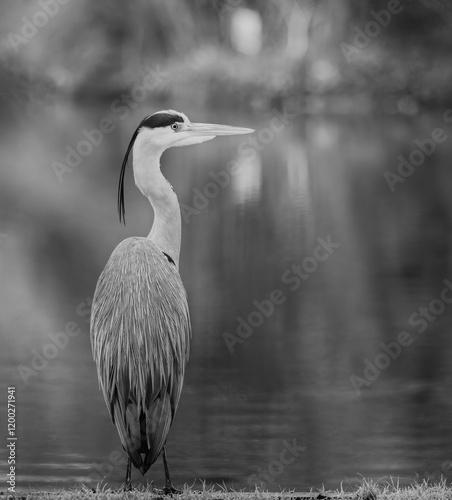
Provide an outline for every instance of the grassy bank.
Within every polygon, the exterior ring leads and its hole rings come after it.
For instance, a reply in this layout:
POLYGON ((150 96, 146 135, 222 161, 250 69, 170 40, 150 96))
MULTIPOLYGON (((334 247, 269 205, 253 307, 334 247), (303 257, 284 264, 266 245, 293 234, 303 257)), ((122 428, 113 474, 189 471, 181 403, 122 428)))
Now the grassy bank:
MULTIPOLYGON (((179 500, 293 500, 312 499, 325 500, 329 499, 366 500, 452 500, 452 487, 441 481, 437 484, 433 485, 426 482, 405 487, 401 487, 393 482, 385 484, 363 481, 363 483, 353 491, 346 491, 342 490, 330 491, 325 490, 306 492, 285 491, 277 493, 256 490, 255 492, 235 491, 227 491, 223 489, 208 489, 201 491, 185 487, 181 495, 174 496, 179 500)), ((87 488, 61 490, 52 492, 42 491, 18 491, 15 495, 0 491, 0 498, 11 500, 116 500, 124 499, 133 500, 162 500, 166 497, 160 492, 152 488, 142 489, 135 489, 129 492, 125 492, 118 490, 105 489, 97 491, 87 488)))

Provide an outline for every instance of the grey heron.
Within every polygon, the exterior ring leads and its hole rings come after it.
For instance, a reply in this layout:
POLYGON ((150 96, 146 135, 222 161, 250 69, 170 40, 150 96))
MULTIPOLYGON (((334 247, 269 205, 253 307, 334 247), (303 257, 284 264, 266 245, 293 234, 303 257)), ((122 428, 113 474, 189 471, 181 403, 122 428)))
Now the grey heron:
POLYGON ((144 475, 162 452, 166 479, 164 493, 177 492, 171 482, 165 449, 166 440, 175 415, 181 393, 185 369, 189 356, 191 327, 186 293, 178 271, 181 240, 181 216, 177 195, 160 170, 160 159, 163 152, 170 147, 185 146, 204 142, 220 135, 252 134, 252 129, 213 124, 191 123, 185 114, 172 110, 158 111, 143 119, 131 138, 122 164, 118 193, 118 205, 120 221, 125 216, 124 193, 124 179, 130 153, 133 152, 133 170, 136 186, 150 200, 154 213, 154 220, 148 237, 128 237, 115 248, 99 278, 93 299, 91 321, 91 343, 100 386, 111 418, 117 429, 123 447, 127 455, 127 466, 125 488, 131 489, 131 463, 144 475))

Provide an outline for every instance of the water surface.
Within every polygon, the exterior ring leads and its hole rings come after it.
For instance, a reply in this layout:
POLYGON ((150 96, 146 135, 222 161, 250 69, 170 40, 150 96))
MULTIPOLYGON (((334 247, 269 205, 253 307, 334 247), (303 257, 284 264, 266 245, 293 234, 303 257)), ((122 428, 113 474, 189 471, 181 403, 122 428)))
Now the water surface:
MULTIPOLYGON (((168 453, 175 484, 204 481, 242 488, 261 480, 270 490, 282 487, 302 490, 321 485, 335 488, 364 478, 400 477, 403 483, 450 468, 452 438, 448 428, 452 417, 451 306, 440 299, 445 280, 451 280, 451 142, 447 139, 392 191, 383 173, 397 171, 399 154, 407 158, 416 147, 414 140, 429 137, 436 126, 452 133, 441 120, 442 110, 409 118, 394 116, 297 116, 276 133, 269 130, 272 112, 247 116, 184 110, 193 120, 220 122, 255 127, 257 144, 242 144, 246 137, 223 138, 198 146, 170 151, 163 157, 164 171, 185 206, 180 270, 188 293, 193 327, 192 353, 178 412, 168 443, 168 453), (381 372, 365 378, 366 359, 372 362, 404 330, 411 341, 381 372), (421 306, 433 308, 422 332, 418 315, 421 306), (247 339, 230 347, 244 321, 247 339), (350 381, 352 374, 367 381, 358 392, 350 381), (237 161, 234 176, 225 175, 232 160, 237 161), (303 450, 289 455, 294 443, 303 450), (269 298, 279 297, 270 307, 269 298), (301 265, 299 279, 294 272, 301 265), (265 318, 257 304, 267 311, 265 318)), ((116 212, 116 188, 122 156, 134 127, 146 110, 124 121, 116 119, 115 128, 77 167, 57 178, 51 163, 65 162, 66 146, 74 148, 105 115, 106 110, 56 105, 37 112, 15 131, 4 130, 1 158, 0 275, 1 378, 5 385, 16 385, 18 421, 18 486, 48 488, 101 481, 111 487, 122 483, 126 467, 117 461, 121 446, 98 387, 89 341, 89 303, 98 276, 115 245, 128 236, 148 234, 152 220, 151 209, 128 177, 126 191, 127 227, 119 225, 116 212), (49 352, 50 335, 63 330, 73 321, 81 331, 62 348, 49 352), (42 369, 25 376, 36 352, 55 354, 42 369)), ((143 480, 135 470, 134 482, 163 481, 163 468, 159 460, 143 480)), ((5 396, 0 403, 5 416, 5 396)))

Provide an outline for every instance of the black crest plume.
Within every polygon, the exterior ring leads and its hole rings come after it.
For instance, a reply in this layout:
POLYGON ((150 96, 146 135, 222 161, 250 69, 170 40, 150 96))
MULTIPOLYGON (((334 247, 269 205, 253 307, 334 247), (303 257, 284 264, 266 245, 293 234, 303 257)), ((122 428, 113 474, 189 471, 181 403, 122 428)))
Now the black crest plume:
POLYGON ((122 221, 125 225, 125 212, 124 189, 124 179, 130 153, 131 153, 134 143, 141 127, 141 123, 140 125, 135 131, 131 139, 129 144, 124 158, 122 164, 120 175, 118 190, 118 209, 120 222, 122 221))

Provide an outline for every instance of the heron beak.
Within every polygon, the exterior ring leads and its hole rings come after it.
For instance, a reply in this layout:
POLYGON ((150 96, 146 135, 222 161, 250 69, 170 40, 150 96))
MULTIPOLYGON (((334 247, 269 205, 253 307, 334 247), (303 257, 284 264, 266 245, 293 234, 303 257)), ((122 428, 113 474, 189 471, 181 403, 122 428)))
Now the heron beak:
POLYGON ((237 135, 253 133, 256 130, 248 128, 232 126, 215 124, 191 123, 187 125, 186 131, 192 136, 207 136, 211 137, 218 136, 237 135))

